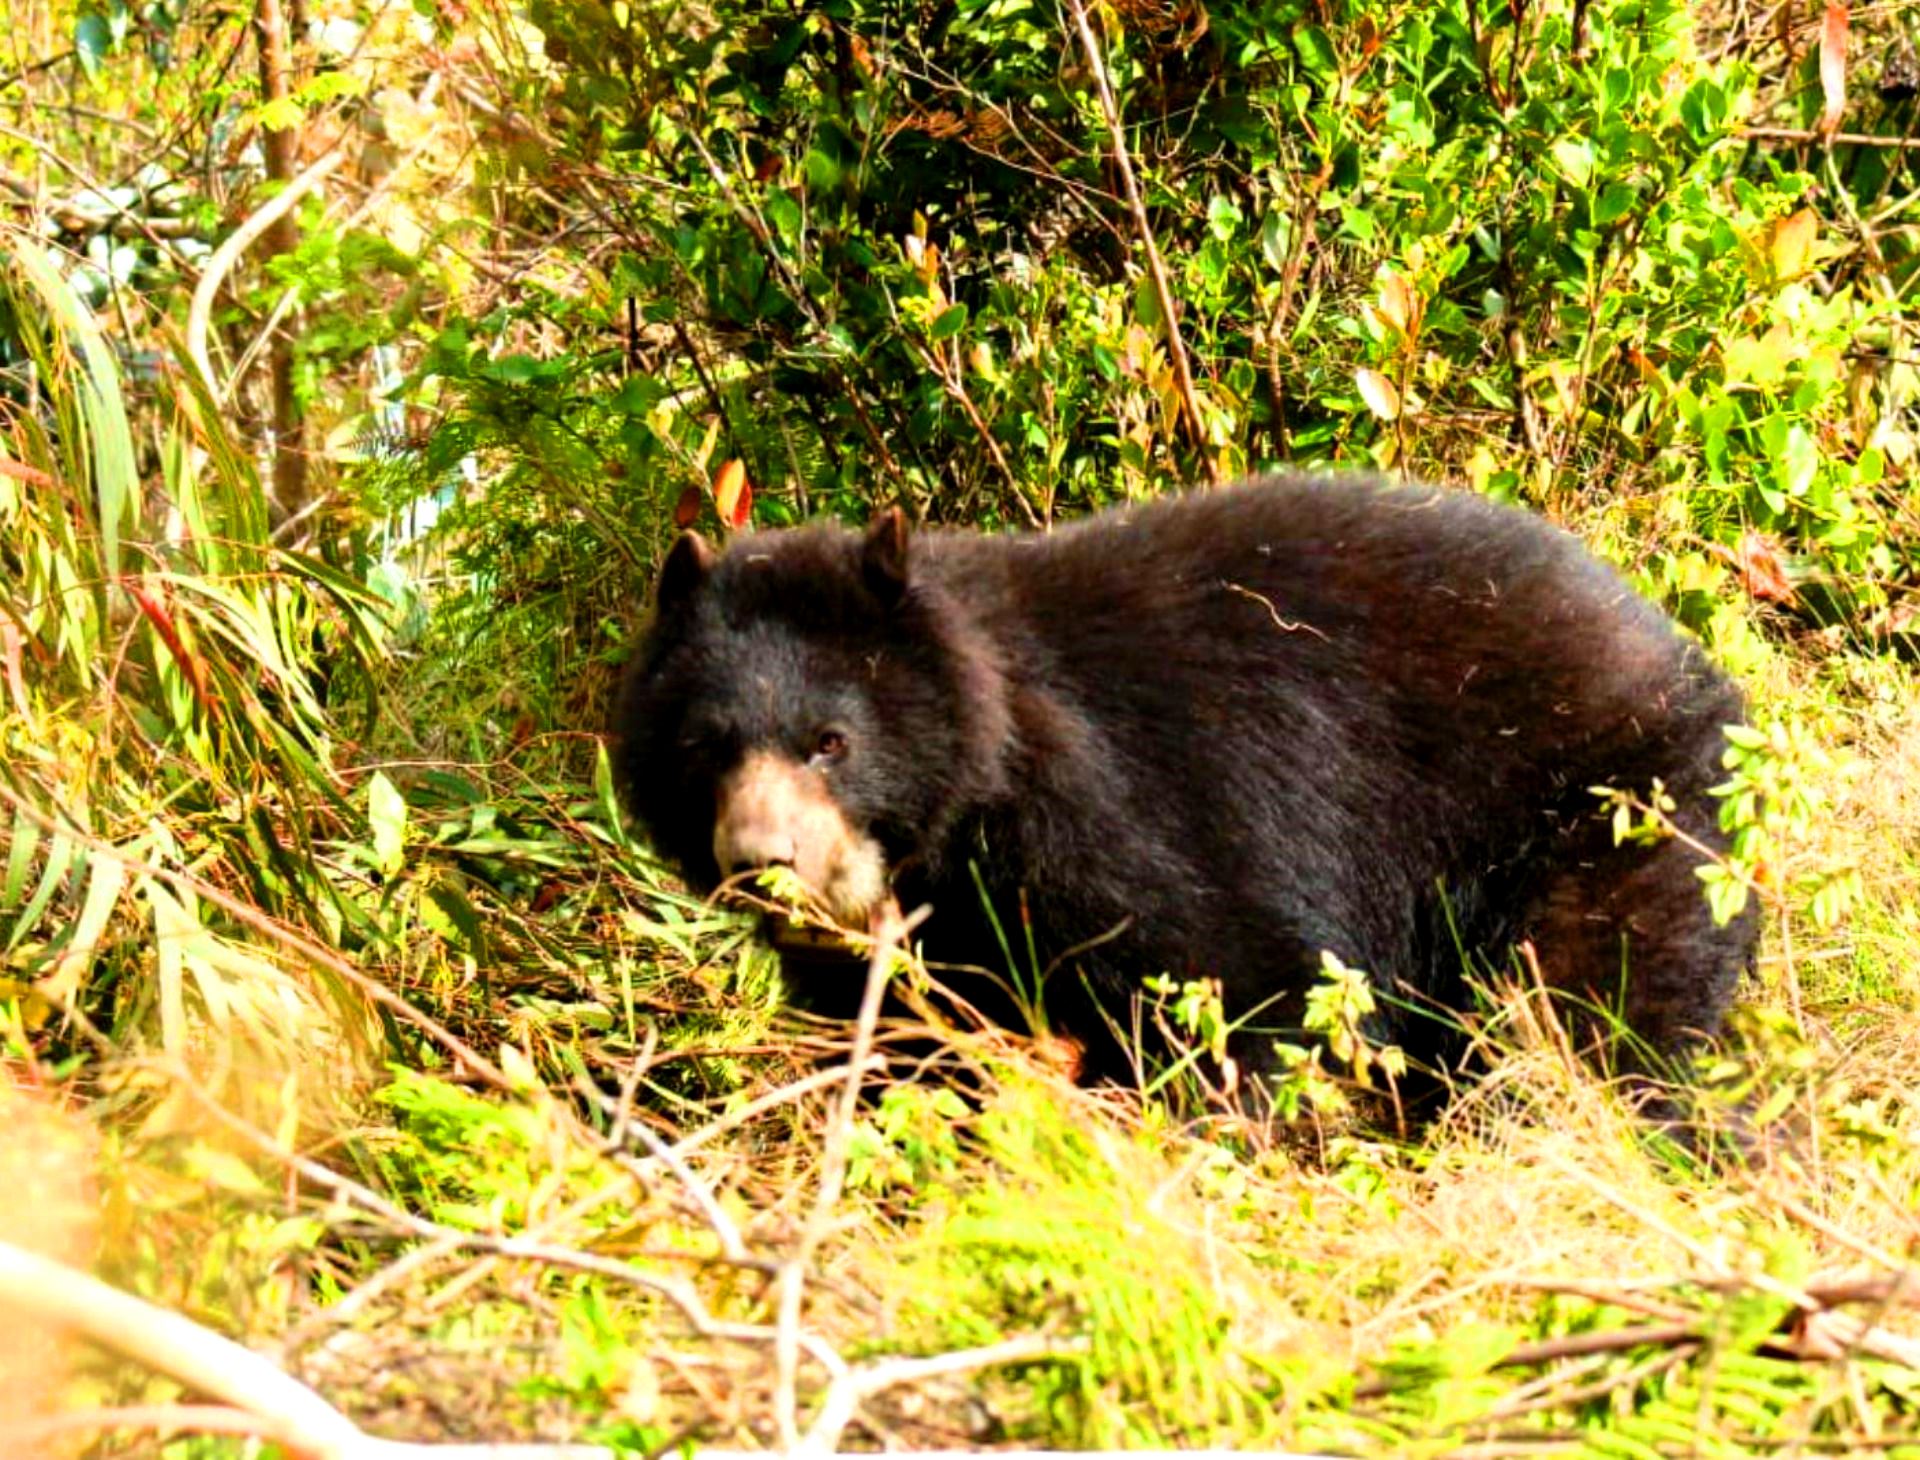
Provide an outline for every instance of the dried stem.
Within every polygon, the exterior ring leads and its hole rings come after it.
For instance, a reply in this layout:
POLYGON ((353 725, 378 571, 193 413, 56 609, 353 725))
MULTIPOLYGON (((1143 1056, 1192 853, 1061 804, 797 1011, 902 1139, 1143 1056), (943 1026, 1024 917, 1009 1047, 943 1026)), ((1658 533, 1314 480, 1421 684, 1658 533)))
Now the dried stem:
POLYGON ((1744 138, 1809 143, 1858 146, 1902 150, 1920 150, 1920 137, 1842 132, 1829 134, 1809 129, 1757 126, 1748 126, 1740 129, 1738 136, 1744 138))

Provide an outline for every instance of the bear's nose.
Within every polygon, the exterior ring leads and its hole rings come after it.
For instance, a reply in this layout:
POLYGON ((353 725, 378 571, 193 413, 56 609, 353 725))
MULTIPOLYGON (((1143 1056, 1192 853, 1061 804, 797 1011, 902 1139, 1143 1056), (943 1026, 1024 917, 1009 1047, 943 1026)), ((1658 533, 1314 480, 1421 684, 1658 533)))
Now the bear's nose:
POLYGON ((715 860, 723 876, 773 866, 793 867, 798 851, 791 832, 775 827, 736 827, 723 824, 716 828, 714 843, 715 860))

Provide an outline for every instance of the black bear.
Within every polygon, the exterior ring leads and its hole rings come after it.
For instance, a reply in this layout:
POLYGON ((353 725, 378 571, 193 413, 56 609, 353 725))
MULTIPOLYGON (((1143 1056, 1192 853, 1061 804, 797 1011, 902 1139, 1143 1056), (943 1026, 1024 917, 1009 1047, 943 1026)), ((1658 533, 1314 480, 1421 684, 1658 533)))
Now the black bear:
POLYGON ((1054 967, 1043 1003, 1053 1028, 1086 1046, 1089 1074, 1120 1074, 1129 995, 1155 974, 1219 979, 1243 1067, 1270 1068, 1275 1034, 1294 1029, 1324 950, 1367 972, 1384 995, 1377 1033, 1417 1055, 1436 1050, 1441 1012, 1462 1007, 1473 963, 1530 939, 1547 982, 1616 1017, 1656 1056, 1713 1032, 1754 946, 1753 919, 1715 926, 1694 869, 1723 841, 1708 792, 1743 697, 1697 646, 1570 536, 1533 516, 1466 493, 1282 475, 1203 495, 1116 508, 1047 534, 910 533, 898 510, 883 511, 864 534, 829 525, 748 534, 721 555, 691 532, 670 550, 619 711, 620 769, 630 806, 654 843, 703 888, 743 870, 785 862, 844 920, 860 919, 893 888, 904 907, 931 904, 923 945, 929 960, 1007 974, 1007 960, 1054 967), (1680 839, 1617 847, 1593 786, 1648 793, 1657 778, 1675 800, 1680 839))

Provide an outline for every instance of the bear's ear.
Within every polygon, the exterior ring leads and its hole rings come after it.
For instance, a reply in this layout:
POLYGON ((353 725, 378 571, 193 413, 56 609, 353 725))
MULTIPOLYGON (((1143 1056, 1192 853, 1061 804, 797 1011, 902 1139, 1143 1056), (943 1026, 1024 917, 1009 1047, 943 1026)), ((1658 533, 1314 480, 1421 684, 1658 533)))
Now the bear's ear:
POLYGON ((716 556, 714 549, 698 532, 688 531, 681 535, 670 550, 664 563, 655 590, 656 611, 663 614, 677 610, 695 592, 708 575, 716 556))
POLYGON ((905 514, 898 506, 890 506, 877 513, 868 527, 862 551, 862 574, 867 587, 886 607, 893 607, 904 595, 908 585, 908 526, 905 514))

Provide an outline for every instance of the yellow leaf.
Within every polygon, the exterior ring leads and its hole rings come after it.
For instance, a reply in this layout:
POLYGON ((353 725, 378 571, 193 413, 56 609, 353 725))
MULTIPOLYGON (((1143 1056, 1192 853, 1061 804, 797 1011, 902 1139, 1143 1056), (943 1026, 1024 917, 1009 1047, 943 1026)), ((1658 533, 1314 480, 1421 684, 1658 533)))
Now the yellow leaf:
POLYGON ((1363 367, 1355 372, 1355 382, 1365 403, 1372 414, 1384 421, 1393 421, 1399 416, 1401 408, 1399 394, 1392 381, 1378 371, 1363 367))
POLYGON ((58 956, 52 970, 38 981, 35 990, 50 1002, 63 1009, 69 1007, 76 997, 91 966, 94 954, 126 883, 126 872, 123 863, 110 858, 101 858, 94 861, 89 871, 88 887, 69 942, 58 956))
POLYGON ((1723 361, 1727 385, 1732 386, 1747 382, 1765 388, 1772 388, 1780 383, 1789 364, 1804 353, 1785 324, 1777 323, 1760 337, 1734 337, 1723 347, 1723 361))
POLYGON ((1489 448, 1483 444, 1476 446, 1468 464, 1468 478, 1475 492, 1484 492, 1491 477, 1497 468, 1497 461, 1489 448))
POLYGON ((234 1154, 197 1142, 186 1151, 183 1164, 192 1176, 214 1189, 244 1196, 259 1196, 267 1191, 260 1178, 244 1161, 234 1154))
POLYGON ((719 423, 717 419, 710 419, 705 437, 701 445, 694 455, 694 463, 697 468, 704 471, 717 442, 719 423))
POLYGON ((1378 317, 1396 333, 1402 336, 1411 335, 1418 303, 1417 296, 1411 283, 1405 276, 1389 268, 1381 271, 1376 309, 1378 317))
POLYGON ((1769 248, 1769 258, 1775 278, 1781 281, 1793 279, 1804 273, 1810 265, 1812 248, 1818 234, 1818 217, 1812 210, 1804 208, 1774 223, 1769 248))
POLYGON ((532 1090, 541 1086, 537 1068, 530 1056, 517 1046, 504 1043, 499 1049, 498 1056, 502 1071, 511 1086, 519 1090, 532 1090))

